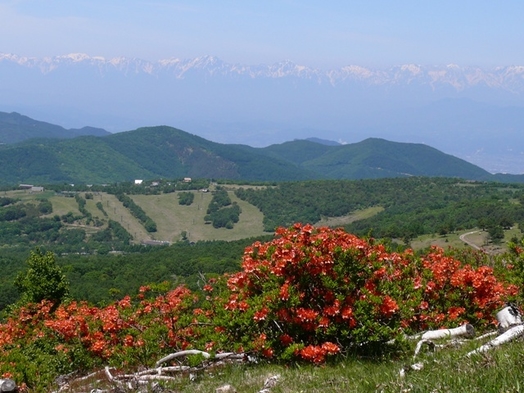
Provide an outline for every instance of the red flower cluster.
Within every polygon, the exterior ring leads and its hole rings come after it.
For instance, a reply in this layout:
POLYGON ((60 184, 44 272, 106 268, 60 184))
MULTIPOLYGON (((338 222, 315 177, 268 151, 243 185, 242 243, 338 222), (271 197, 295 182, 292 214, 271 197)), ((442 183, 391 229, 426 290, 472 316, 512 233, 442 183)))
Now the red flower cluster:
POLYGON ((389 252, 383 244, 359 238, 340 229, 319 228, 297 224, 290 228, 278 228, 276 240, 266 243, 256 242, 245 250, 242 263, 243 270, 227 278, 228 299, 224 306, 231 314, 229 324, 236 332, 235 337, 256 336, 263 332, 265 339, 265 349, 269 345, 278 353, 288 353, 287 348, 295 348, 294 355, 314 362, 323 361, 326 355, 338 353, 322 349, 324 344, 338 342, 346 348, 389 340, 404 330, 417 331, 465 322, 473 322, 480 326, 493 321, 494 311, 517 293, 516 287, 504 284, 496 279, 491 268, 486 267, 474 268, 444 254, 443 250, 435 248, 423 258, 416 258, 411 250, 400 253, 389 252))
POLYGON ((240 272, 210 280, 199 296, 182 286, 160 296, 153 296, 149 286, 141 287, 136 299, 128 297, 104 307, 93 307, 83 302, 65 303, 52 312, 52 303, 31 304, 17 309, 0 327, 0 374, 8 372, 22 376, 27 371, 17 361, 25 356, 20 351, 46 348, 53 364, 60 364, 60 370, 83 367, 87 356, 90 365, 103 364, 129 365, 135 362, 149 363, 171 351, 192 347, 212 351, 254 351, 267 358, 300 359, 319 364, 341 352, 387 341, 402 333, 419 332, 424 329, 455 326, 467 321, 480 328, 492 323, 495 311, 517 294, 517 288, 497 280, 492 268, 484 266, 475 268, 445 254, 442 249, 434 248, 424 257, 416 257, 410 249, 401 253, 389 252, 384 245, 349 234, 340 229, 318 228, 298 224, 290 228, 279 228, 275 239, 266 243, 257 242, 245 249, 240 272))
POLYGON ((10 358, 21 359, 15 352, 31 348, 47 346, 52 350, 49 354, 53 359, 52 363, 56 363, 58 354, 63 355, 64 367, 70 367, 74 370, 85 368, 85 359, 78 355, 81 351, 91 358, 93 363, 122 362, 129 364, 140 361, 144 355, 160 357, 165 353, 167 345, 174 350, 187 347, 192 340, 198 338, 198 334, 189 328, 193 320, 191 316, 194 300, 193 294, 186 288, 180 287, 162 296, 145 300, 147 289, 140 290, 139 302, 132 303, 130 296, 103 308, 89 306, 86 302, 73 302, 61 305, 53 312, 50 302, 44 301, 39 304, 30 304, 20 308, 8 319, 0 325, 0 372, 14 372, 19 380, 25 375, 24 365, 9 361, 10 358), (147 349, 145 343, 153 343, 147 349))

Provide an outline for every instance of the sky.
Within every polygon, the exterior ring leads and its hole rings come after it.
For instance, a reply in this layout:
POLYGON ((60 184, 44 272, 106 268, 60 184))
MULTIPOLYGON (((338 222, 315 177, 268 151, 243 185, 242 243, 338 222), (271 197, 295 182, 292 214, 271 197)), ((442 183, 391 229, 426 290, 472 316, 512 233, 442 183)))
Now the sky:
POLYGON ((211 54, 229 63, 255 64, 270 64, 284 60, 322 69, 330 69, 352 64, 374 67, 384 67, 401 64, 441 65, 453 63, 464 66, 490 67, 504 65, 524 65, 524 0, 489 1, 485 0, 359 0, 306 1, 290 0, 182 0, 0 0, 0 52, 32 57, 43 57, 79 53, 110 58, 123 56, 153 61, 170 58, 187 59, 211 54))

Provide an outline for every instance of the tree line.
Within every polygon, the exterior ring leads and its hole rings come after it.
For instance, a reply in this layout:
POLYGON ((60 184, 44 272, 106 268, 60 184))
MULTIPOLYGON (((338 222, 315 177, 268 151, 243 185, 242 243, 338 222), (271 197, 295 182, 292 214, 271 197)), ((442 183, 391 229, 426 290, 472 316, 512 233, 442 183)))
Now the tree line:
POLYGON ((356 221, 346 226, 348 231, 365 236, 371 229, 374 235, 380 237, 411 238, 424 234, 443 234, 458 230, 476 227, 487 229, 499 226, 503 228, 519 223, 524 223, 524 189, 522 185, 476 182, 468 182, 459 179, 439 178, 393 178, 389 179, 348 181, 343 180, 329 181, 286 182, 273 187, 261 188, 240 188, 235 192, 238 197, 258 207, 264 214, 264 230, 272 231, 279 226, 288 226, 295 222, 315 223, 324 217, 340 217, 362 209, 380 206, 383 211, 369 218, 356 221))

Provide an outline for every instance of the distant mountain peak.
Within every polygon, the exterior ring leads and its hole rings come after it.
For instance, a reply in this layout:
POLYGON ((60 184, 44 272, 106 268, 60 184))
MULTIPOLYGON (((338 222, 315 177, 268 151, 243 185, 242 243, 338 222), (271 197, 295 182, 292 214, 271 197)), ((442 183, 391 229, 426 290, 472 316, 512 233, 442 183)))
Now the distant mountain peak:
POLYGON ((328 146, 338 146, 343 145, 340 143, 335 141, 327 140, 319 138, 314 137, 310 137, 305 140, 320 144, 328 146))
POLYGON ((109 135, 110 133, 100 128, 90 127, 87 126, 80 129, 66 129, 60 126, 45 122, 36 120, 16 112, 7 113, 5 112, 0 112, 0 143, 5 144, 12 144, 36 138, 47 138, 66 139, 84 135, 101 136, 109 135))
POLYGON ((253 65, 228 63, 213 55, 205 55, 191 59, 169 58, 156 61, 150 61, 137 58, 117 57, 107 59, 101 56, 93 56, 83 53, 74 53, 46 58, 24 57, 9 53, 0 53, 0 63, 9 62, 23 67, 40 69, 42 73, 57 72, 63 67, 70 67, 83 64, 95 67, 101 74, 112 69, 122 71, 157 75, 167 72, 180 78, 192 70, 213 75, 242 75, 252 78, 277 78, 296 77, 306 79, 313 79, 333 85, 355 80, 374 85, 393 85, 417 83, 434 87, 438 85, 448 85, 459 91, 471 87, 482 85, 508 90, 514 92, 524 92, 524 66, 515 65, 495 67, 491 69, 485 69, 478 67, 463 67, 452 63, 440 66, 426 66, 418 64, 405 64, 391 67, 387 69, 376 69, 354 64, 328 70, 322 70, 286 60, 267 65, 263 64, 253 65))

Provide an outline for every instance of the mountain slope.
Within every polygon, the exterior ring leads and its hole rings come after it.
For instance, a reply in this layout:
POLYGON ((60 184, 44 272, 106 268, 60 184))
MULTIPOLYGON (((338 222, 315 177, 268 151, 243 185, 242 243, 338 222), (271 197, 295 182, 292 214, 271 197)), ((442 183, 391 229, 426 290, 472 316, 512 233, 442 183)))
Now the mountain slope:
POLYGON ((300 167, 316 173, 324 178, 337 179, 354 179, 417 176, 430 176, 457 177, 480 180, 491 178, 491 174, 481 168, 455 157, 423 144, 417 144, 393 142, 378 138, 369 138, 361 142, 347 145, 329 146, 307 141, 295 141, 267 147, 262 150, 271 157, 286 159, 300 167))
POLYGON ((111 59, 78 54, 39 58, 0 53, 0 110, 43 115, 45 120, 60 119, 59 123, 70 128, 86 124, 93 124, 114 132, 135 129, 146 124, 176 125, 185 130, 198 130, 199 136, 219 142, 263 146, 312 135, 340 141, 356 142, 370 136, 427 144, 477 164, 492 172, 521 173, 524 163, 524 133, 519 132, 524 126, 524 66, 513 65, 488 68, 470 66, 406 64, 380 68, 351 65, 324 70, 286 61, 270 64, 232 64, 212 56, 206 56, 190 59, 166 59, 155 61, 120 57, 111 59))
POLYGON ((84 135, 103 136, 111 134, 101 128, 89 127, 84 127, 80 129, 66 129, 60 126, 32 119, 28 117, 15 112, 10 113, 0 112, 0 144, 11 144, 20 142, 28 139, 39 138, 58 138, 62 139, 69 138, 73 138, 84 135))
MULTIPOLYGON (((243 145, 231 145, 215 143, 175 128, 165 126, 147 127, 103 137, 83 136, 72 139, 32 139, 17 144, 0 146, 0 184, 69 182, 76 183, 104 183, 145 179, 165 178, 170 179, 185 177, 246 180, 251 181, 288 181, 312 179, 354 179, 417 176, 457 177, 474 180, 497 180, 497 177, 474 165, 425 145, 393 142, 372 137, 356 144, 331 145, 304 140, 297 140, 263 148, 255 148, 243 145)), ((511 181, 522 181, 522 177, 514 176, 511 181)))
POLYGON ((139 178, 149 179, 190 177, 256 180, 302 180, 319 177, 278 158, 270 159, 254 148, 238 145, 221 145, 171 127, 160 126, 142 128, 132 131, 115 134, 104 137, 84 136, 72 139, 60 140, 46 139, 28 140, 18 144, 0 146, 0 183, 11 184, 26 182, 49 183, 53 182, 100 183, 127 181, 139 178))
POLYGON ((188 59, 173 58, 150 61, 142 59, 121 57, 108 59, 99 56, 93 57, 82 53, 78 53, 42 58, 19 56, 15 54, 0 53, 0 66, 6 69, 13 68, 36 71, 42 75, 65 73, 77 70, 99 77, 117 74, 130 78, 139 75, 146 75, 154 77, 173 77, 177 79, 189 78, 197 74, 203 74, 214 77, 225 77, 231 79, 269 78, 273 79, 292 78, 313 81, 320 84, 328 84, 333 86, 350 82, 363 85, 397 87, 417 84, 426 86, 434 90, 449 88, 459 91, 468 88, 499 88, 513 93, 524 91, 524 67, 516 65, 498 67, 489 69, 471 66, 464 67, 454 64, 428 66, 412 64, 404 64, 382 69, 376 69, 355 65, 349 65, 334 69, 323 70, 287 61, 283 61, 268 65, 231 64, 209 55, 188 59))
POLYGON ((392 142, 376 138, 370 138, 361 142, 333 148, 332 152, 303 163, 303 167, 319 173, 329 178, 374 178, 408 176, 425 176, 458 177, 468 179, 481 179, 491 176, 488 172, 474 165, 450 155, 445 154, 427 145, 392 142))

